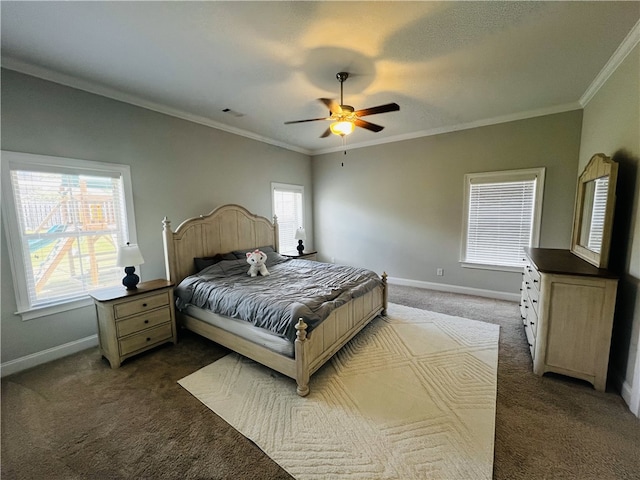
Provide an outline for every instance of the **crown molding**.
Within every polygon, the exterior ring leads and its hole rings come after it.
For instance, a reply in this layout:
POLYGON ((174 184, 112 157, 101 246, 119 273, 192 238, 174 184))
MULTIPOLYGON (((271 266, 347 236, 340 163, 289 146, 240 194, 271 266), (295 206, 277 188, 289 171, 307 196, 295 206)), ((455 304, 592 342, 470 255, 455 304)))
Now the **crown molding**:
POLYGON ((414 132, 407 134, 398 135, 356 144, 317 150, 313 150, 312 156, 351 150, 384 144, 449 133, 464 130, 488 126, 555 114, 582 109, 582 106, 577 102, 566 104, 496 117, 455 125, 414 132))
POLYGON ((634 26, 593 81, 582 96, 579 101, 582 108, 586 106, 633 49, 640 41, 640 19, 634 26))
POLYGON ((6 56, 2 56, 2 67, 13 70, 81 90, 110 98, 157 112, 175 117, 285 149, 311 156, 344 151, 419 138, 492 125, 581 109, 585 107, 605 82, 640 41, 640 21, 638 21, 582 96, 577 102, 480 120, 467 123, 403 134, 360 143, 313 150, 302 148, 217 122, 206 118, 143 99, 97 83, 84 80, 31 64, 6 56))
POLYGON ((71 76, 42 67, 33 65, 7 56, 2 56, 2 67, 56 83, 144 108, 150 110, 220 130, 237 135, 307 155, 311 155, 312 151, 285 143, 244 130, 226 125, 201 116, 195 115, 141 98, 137 96, 128 94, 95 82, 88 81, 71 76))

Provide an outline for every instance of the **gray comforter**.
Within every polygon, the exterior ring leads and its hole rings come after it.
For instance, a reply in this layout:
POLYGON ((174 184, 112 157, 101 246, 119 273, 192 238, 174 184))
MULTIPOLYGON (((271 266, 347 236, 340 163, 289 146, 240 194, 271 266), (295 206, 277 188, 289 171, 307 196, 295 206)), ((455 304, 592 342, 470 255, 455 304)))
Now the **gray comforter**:
POLYGON ((380 285, 381 281, 375 273, 365 269, 298 259, 291 259, 269 252, 267 263, 270 275, 253 277, 246 275, 249 267, 245 260, 227 260, 208 267, 196 274, 184 279, 176 289, 177 307, 182 310, 191 304, 218 314, 244 320, 274 333, 291 341, 295 341, 295 324, 301 316, 308 325, 307 331, 311 331, 335 309, 352 299, 362 295, 380 285))

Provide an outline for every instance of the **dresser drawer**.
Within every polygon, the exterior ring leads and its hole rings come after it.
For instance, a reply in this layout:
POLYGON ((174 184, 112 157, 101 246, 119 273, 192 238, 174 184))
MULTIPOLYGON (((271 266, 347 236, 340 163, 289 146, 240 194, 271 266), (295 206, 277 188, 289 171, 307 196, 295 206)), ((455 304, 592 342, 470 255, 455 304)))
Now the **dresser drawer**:
POLYGON ((539 286, 540 284, 540 274, 531 264, 527 264, 525 267, 525 273, 532 279, 535 284, 539 286))
POLYGON ((535 337, 537 336, 538 320, 538 314, 535 309, 530 308, 528 312, 527 318, 527 322, 531 329, 533 336, 535 337))
POLYGON ((525 270, 523 278, 525 284, 530 297, 537 300, 539 296, 540 282, 540 278, 538 272, 534 269, 528 266, 525 270))
POLYGON ((529 324, 525 324, 524 328, 531 355, 533 360, 535 360, 535 352, 536 338, 532 331, 531 327, 529 324))
POLYGON ((524 279, 523 279, 521 287, 520 313, 524 323, 527 324, 527 312, 530 307, 529 302, 529 298, 526 289, 526 285, 524 279))
POLYGON ((171 310, 168 308, 161 308, 152 311, 127 318, 116 322, 117 334, 118 338, 126 336, 171 321, 171 310))
POLYGON ((162 306, 169 304, 169 292, 164 292, 159 294, 138 298, 115 305, 115 318, 123 318, 132 315, 155 309, 162 306))
POLYGON ((172 326, 169 322, 168 324, 161 325, 127 337, 123 338, 119 340, 120 355, 124 356, 136 351, 165 341, 173 336, 172 326))

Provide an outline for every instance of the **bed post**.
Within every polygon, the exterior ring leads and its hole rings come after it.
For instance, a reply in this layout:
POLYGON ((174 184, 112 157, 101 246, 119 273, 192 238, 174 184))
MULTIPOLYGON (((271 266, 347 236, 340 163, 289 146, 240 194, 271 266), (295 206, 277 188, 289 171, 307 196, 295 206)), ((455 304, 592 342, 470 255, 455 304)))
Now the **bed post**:
POLYGON ((278 224, 277 215, 273 215, 274 236, 274 248, 276 252, 279 252, 279 228, 278 224))
POLYGON ((165 259, 166 279, 170 281, 175 281, 174 277, 175 273, 175 255, 173 239, 173 233, 171 229, 171 223, 165 215, 163 222, 163 240, 165 259))
POLYGON ((388 293, 388 287, 387 276, 386 272, 383 272, 382 276, 383 292, 383 308, 381 312, 382 317, 387 315, 388 293))
POLYGON ((306 352, 307 335, 306 331, 307 325, 301 317, 295 327, 297 332, 296 334, 295 347, 296 377, 298 395, 303 397, 309 394, 309 388, 308 384, 310 375, 309 370, 308 360, 306 352))

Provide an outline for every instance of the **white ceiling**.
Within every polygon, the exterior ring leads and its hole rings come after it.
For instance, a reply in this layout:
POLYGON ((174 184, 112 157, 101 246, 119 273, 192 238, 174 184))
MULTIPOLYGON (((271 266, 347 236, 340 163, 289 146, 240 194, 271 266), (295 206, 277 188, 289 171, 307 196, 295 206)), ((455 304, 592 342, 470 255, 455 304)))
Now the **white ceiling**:
POLYGON ((341 150, 340 137, 319 138, 329 123, 322 121, 284 126, 284 121, 322 117, 328 113, 318 97, 339 98, 339 84, 334 75, 341 70, 352 73, 344 85, 345 103, 361 109, 391 102, 399 103, 401 111, 365 117, 386 128, 377 134, 360 128, 347 138, 347 147, 369 145, 578 108, 620 46, 638 41, 640 2, 302 2, 56 2, 0 2, 3 66, 309 154, 341 150))

